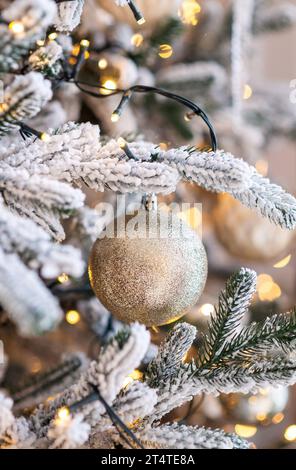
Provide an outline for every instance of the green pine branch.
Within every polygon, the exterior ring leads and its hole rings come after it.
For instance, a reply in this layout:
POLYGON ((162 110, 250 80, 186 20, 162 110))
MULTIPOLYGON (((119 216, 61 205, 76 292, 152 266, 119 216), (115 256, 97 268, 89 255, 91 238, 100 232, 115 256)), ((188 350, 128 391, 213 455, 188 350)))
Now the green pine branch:
POLYGON ((209 331, 205 338, 205 342, 203 350, 201 354, 201 363, 210 363, 214 362, 221 357, 221 352, 231 340, 234 333, 240 325, 243 317, 250 303, 256 288, 256 273, 251 270, 242 268, 239 272, 231 276, 226 285, 225 290, 219 295, 219 301, 214 313, 211 317, 209 324, 209 331))

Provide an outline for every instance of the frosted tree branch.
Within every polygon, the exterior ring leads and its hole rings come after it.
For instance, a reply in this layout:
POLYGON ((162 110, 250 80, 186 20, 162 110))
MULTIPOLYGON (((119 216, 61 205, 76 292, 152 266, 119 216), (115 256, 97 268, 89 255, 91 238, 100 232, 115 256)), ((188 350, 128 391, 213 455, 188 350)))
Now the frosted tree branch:
POLYGON ((54 328, 63 316, 57 300, 45 287, 36 273, 27 269, 16 254, 6 254, 0 249, 0 303, 17 325, 21 333, 26 336, 44 333, 54 328), (17 290, 14 286, 18 286, 17 290))
POLYGON ((152 448, 183 449, 222 449, 247 448, 246 442, 242 440, 235 445, 231 437, 231 436, 220 430, 214 430, 175 424, 152 427, 145 427, 137 433, 137 434, 147 449, 152 448))
POLYGON ((83 274, 84 266, 79 250, 67 245, 62 245, 53 243, 48 234, 32 221, 18 216, 12 213, 4 207, 0 207, 0 244, 3 250, 7 253, 17 253, 25 264, 27 264, 31 269, 40 270, 41 275, 45 278, 54 278, 63 272, 73 276, 78 277, 83 274))
POLYGON ((84 0, 75 0, 71 1, 62 2, 58 4, 58 9, 57 16, 55 19, 55 28, 59 31, 66 32, 70 32, 74 29, 79 25, 84 4, 84 0))
POLYGON ((19 123, 17 122, 34 117, 52 97, 52 94, 50 82, 44 79, 41 74, 35 72, 31 72, 26 75, 21 76, 17 76, 9 86, 5 88, 3 102, 0 107, 0 136, 14 129, 19 128, 19 123))

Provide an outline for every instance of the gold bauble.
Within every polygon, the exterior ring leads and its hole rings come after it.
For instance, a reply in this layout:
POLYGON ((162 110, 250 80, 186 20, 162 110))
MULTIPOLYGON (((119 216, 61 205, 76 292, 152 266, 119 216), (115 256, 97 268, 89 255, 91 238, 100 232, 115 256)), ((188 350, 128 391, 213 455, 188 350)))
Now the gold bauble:
MULTIPOLYGON (((135 3, 139 8, 145 19, 145 24, 140 26, 146 28, 153 29, 158 23, 171 16, 172 17, 177 16, 178 10, 182 0, 135 0, 135 3)), ((134 28, 138 26, 135 19, 128 6, 120 7, 114 1, 106 0, 97 0, 98 5, 114 16, 115 19, 119 22, 127 23, 134 28)))
POLYGON ((141 209, 132 216, 125 215, 119 218, 106 229, 109 235, 96 241, 91 252, 89 264, 89 274, 92 287, 96 295, 101 302, 115 317, 124 322, 139 321, 147 326, 162 325, 172 322, 184 315, 188 309, 196 303, 203 290, 207 275, 207 259, 205 250, 201 241, 195 232, 188 227, 185 222, 172 213, 156 210, 148 211, 141 209), (113 227, 115 232, 111 237, 113 227))
POLYGON ((219 240, 222 244, 232 255, 250 260, 262 261, 272 259, 281 254, 288 246, 294 235, 292 231, 286 230, 271 223, 268 219, 264 218, 253 210, 248 209, 230 196, 225 194, 219 197, 218 204, 213 213, 213 217, 216 233, 219 240))

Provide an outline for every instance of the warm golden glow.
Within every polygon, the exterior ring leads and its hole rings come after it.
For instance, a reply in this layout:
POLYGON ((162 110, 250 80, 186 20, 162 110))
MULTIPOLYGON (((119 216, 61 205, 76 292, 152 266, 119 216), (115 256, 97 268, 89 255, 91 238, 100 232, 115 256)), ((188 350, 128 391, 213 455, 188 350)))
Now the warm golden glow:
POLYGON ((47 142, 49 141, 50 137, 47 133, 43 132, 42 134, 41 132, 40 138, 42 141, 47 142))
POLYGON ((263 159, 259 159, 255 164, 256 170, 263 176, 267 176, 269 167, 269 165, 268 161, 263 159))
POLYGON ((88 48, 90 44, 90 43, 87 39, 83 39, 80 41, 80 45, 83 47, 88 48))
POLYGON ((63 407, 58 410, 57 415, 55 421, 56 425, 60 425, 64 422, 69 419, 70 415, 70 411, 68 407, 63 407))
POLYGON ((66 320, 70 325, 74 325, 78 323, 80 320, 80 315, 78 311, 74 310, 70 310, 68 311, 67 311, 65 316, 66 320))
POLYGON ((214 305, 213 305, 209 303, 205 303, 207 304, 203 304, 199 309, 199 313, 200 313, 204 316, 208 317, 214 313, 215 309, 214 305))
POLYGON ((263 396, 268 396, 270 392, 269 388, 259 388, 259 394, 263 396))
POLYGON ((80 51, 80 46, 79 44, 75 44, 72 49, 71 55, 72 54, 74 56, 78 56, 80 51))
POLYGON ((66 273, 62 273, 57 279, 61 284, 64 283, 68 282, 69 281, 69 277, 66 273))
POLYGON ((103 70, 107 68, 108 64, 108 62, 106 58, 102 58, 98 61, 98 65, 99 69, 103 70))
POLYGON ((265 421, 267 418, 267 417, 266 413, 260 412, 259 411, 256 415, 256 419, 261 422, 265 421))
POLYGON ((290 425, 290 426, 286 428, 284 435, 284 436, 286 440, 291 442, 296 440, 296 425, 290 425))
POLYGON ((276 283, 275 283, 273 279, 270 275, 264 274, 262 274, 258 276, 257 285, 257 290, 259 298, 262 301, 273 301, 280 297, 282 292, 280 286, 276 283))
POLYGON ((123 388, 125 388, 129 385, 134 381, 138 380, 138 381, 143 379, 143 373, 137 369, 135 370, 125 378, 123 384, 123 388))
POLYGON ((272 419, 272 423, 274 424, 278 424, 282 422, 284 418, 285 417, 283 413, 278 413, 274 415, 272 419))
POLYGON ((55 40, 58 36, 59 35, 55 32, 53 32, 49 34, 48 37, 49 40, 55 40))
POLYGON ((178 213, 178 217, 185 221, 192 229, 196 231, 201 232, 202 220, 202 215, 200 209, 199 211, 196 207, 192 207, 188 209, 178 213))
POLYGON ((15 34, 21 34, 23 33, 25 29, 23 23, 20 21, 11 21, 8 26, 11 31, 15 34))
POLYGON ((171 45, 167 44, 163 44, 159 46, 159 54, 158 54, 162 59, 166 59, 171 57, 173 53, 173 49, 171 45))
POLYGON ((235 431, 240 437, 247 438, 253 437, 257 432, 257 427, 255 426, 244 425, 240 424, 236 424, 235 427, 235 431))
POLYGON ((115 113, 112 113, 111 117, 111 121, 115 123, 119 121, 120 117, 118 113, 114 112, 115 113))
POLYGON ((291 254, 287 256, 275 264, 274 263, 273 267, 278 269, 286 267, 290 262, 292 256, 291 254))
POLYGON ((250 99, 253 93, 253 91, 250 85, 246 84, 245 83, 243 94, 243 99, 246 100, 250 99))
POLYGON ((137 33, 131 37, 131 44, 136 47, 140 47, 142 44, 144 40, 143 34, 137 33))
POLYGON ((8 103, 0 103, 0 113, 6 112, 9 108, 10 107, 6 104, 8 103))
POLYGON ((198 15, 201 11, 201 7, 197 1, 195 0, 183 0, 178 13, 181 20, 184 24, 188 24, 194 26, 198 24, 198 15))
POLYGON ((112 91, 116 90, 117 86, 116 82, 112 79, 107 79, 102 83, 102 87, 104 87, 100 89, 101 94, 106 95, 108 95, 112 93, 112 91))
POLYGON ((126 143, 125 139, 124 139, 121 137, 119 137, 117 141, 118 144, 121 149, 124 149, 126 145, 126 143))
POLYGON ((159 144, 159 148, 164 151, 168 150, 168 144, 166 142, 162 142, 159 144))
POLYGON ((45 45, 45 40, 37 40, 36 43, 39 47, 41 47, 45 45))

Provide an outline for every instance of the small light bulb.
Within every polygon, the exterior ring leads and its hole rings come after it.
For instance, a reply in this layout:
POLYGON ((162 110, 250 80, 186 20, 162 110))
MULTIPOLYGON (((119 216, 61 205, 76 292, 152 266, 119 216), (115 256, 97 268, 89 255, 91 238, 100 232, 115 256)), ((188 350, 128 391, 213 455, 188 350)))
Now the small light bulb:
POLYGON ((240 437, 247 438, 253 437, 257 432, 257 427, 255 426, 244 425, 240 424, 236 424, 235 427, 235 431, 240 437))
POLYGON ((108 95, 112 93, 112 91, 116 90, 117 86, 116 82, 112 79, 107 79, 102 83, 102 87, 100 91, 102 95, 108 95))
POLYGON ((66 312, 66 320, 70 325, 74 325, 78 323, 80 320, 80 315, 78 311, 74 310, 70 310, 66 312))
POLYGON ((89 40, 85 39, 83 39, 80 41, 80 45, 83 47, 88 48, 90 44, 89 40))
POLYGON ((131 38, 131 44, 135 46, 136 47, 140 47, 142 44, 144 40, 144 39, 143 35, 139 33, 135 33, 131 38))
POLYGON ((49 34, 48 37, 49 40, 55 40, 58 36, 59 35, 55 32, 53 32, 49 34))
POLYGON ((284 436, 286 440, 291 442, 296 440, 296 425, 290 425, 290 426, 286 428, 284 435, 284 436))
POLYGON ((47 142, 49 141, 50 137, 47 133, 43 132, 42 134, 41 132, 40 138, 42 141, 47 142))
POLYGON ((98 61, 98 65, 99 69, 103 70, 107 68, 108 64, 108 62, 106 58, 102 58, 98 61))
POLYGON ((140 18, 137 22, 139 25, 141 25, 145 24, 146 21, 144 17, 140 18))
POLYGON ((68 407, 62 407, 58 410, 57 415, 57 419, 61 422, 66 420, 70 415, 70 411, 68 407))
POLYGON ((12 21, 8 26, 14 34, 21 34, 23 33, 25 28, 24 27, 23 23, 20 21, 12 21))
POLYGON ((285 267, 290 263, 292 255, 291 254, 287 256, 272 266, 275 267, 273 268, 280 269, 285 267))
POLYGON ((117 141, 118 144, 121 149, 124 149, 126 145, 126 143, 125 139, 124 139, 121 137, 119 137, 117 141))
POLYGON ((250 99, 253 93, 253 91, 250 85, 246 84, 245 83, 243 95, 243 99, 246 100, 250 99))
POLYGON ((69 277, 66 273, 62 273, 57 279, 61 284, 64 283, 68 282, 69 281, 69 277))
POLYGON ((167 44, 163 44, 159 46, 159 54, 157 55, 163 59, 167 59, 171 57, 173 53, 173 49, 171 45, 167 44))
POLYGON ((215 311, 215 309, 214 305, 207 303, 202 305, 199 310, 202 315, 208 317, 212 315, 215 311))
POLYGON ((114 123, 118 122, 120 118, 119 114, 115 112, 113 113, 112 113, 111 117, 111 121, 114 123))

